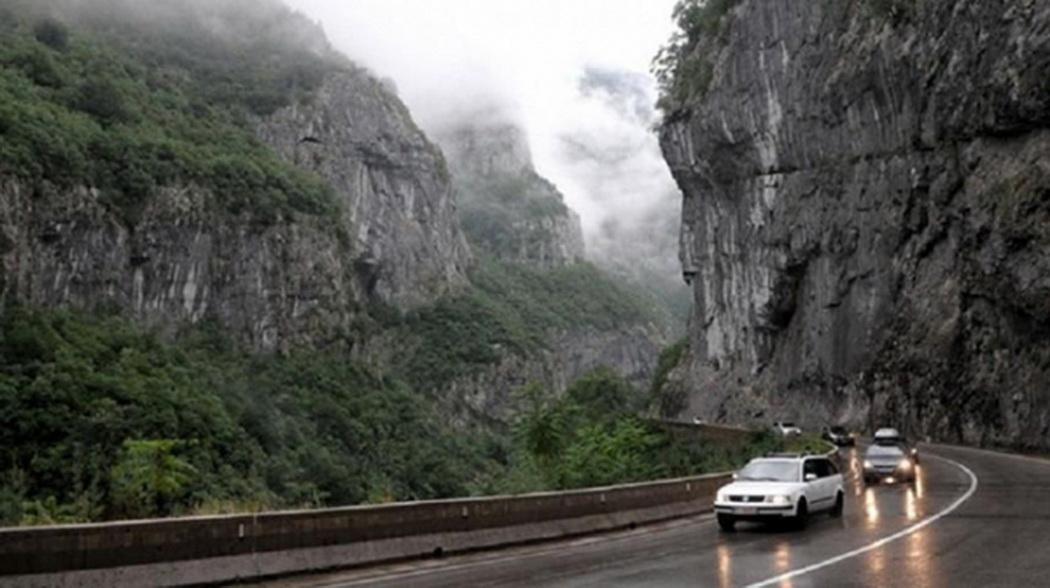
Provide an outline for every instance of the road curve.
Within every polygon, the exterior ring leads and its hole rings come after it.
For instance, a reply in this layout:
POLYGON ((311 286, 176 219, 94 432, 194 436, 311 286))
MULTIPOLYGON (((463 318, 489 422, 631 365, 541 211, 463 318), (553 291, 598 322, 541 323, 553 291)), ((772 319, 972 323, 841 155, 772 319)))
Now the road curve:
POLYGON ((741 524, 738 533, 721 534, 709 515, 631 531, 529 547, 276 581, 264 585, 276 588, 378 586, 458 587, 463 586, 532 586, 603 587, 616 586, 695 587, 764 586, 793 587, 824 586, 908 586, 912 587, 1003 586, 1045 586, 1050 584, 1050 462, 956 447, 933 446, 926 448, 917 484, 866 488, 857 479, 858 457, 855 452, 843 452, 849 487, 845 516, 837 520, 820 515, 802 532, 741 524))

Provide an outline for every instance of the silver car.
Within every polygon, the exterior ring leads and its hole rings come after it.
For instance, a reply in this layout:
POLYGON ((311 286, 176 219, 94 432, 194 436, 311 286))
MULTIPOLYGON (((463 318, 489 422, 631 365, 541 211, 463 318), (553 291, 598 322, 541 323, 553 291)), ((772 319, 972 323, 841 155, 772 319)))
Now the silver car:
POLYGON ((880 445, 876 444, 869 446, 864 456, 863 469, 864 482, 868 484, 882 482, 891 483, 897 481, 914 481, 916 477, 916 463, 897 445, 880 445))

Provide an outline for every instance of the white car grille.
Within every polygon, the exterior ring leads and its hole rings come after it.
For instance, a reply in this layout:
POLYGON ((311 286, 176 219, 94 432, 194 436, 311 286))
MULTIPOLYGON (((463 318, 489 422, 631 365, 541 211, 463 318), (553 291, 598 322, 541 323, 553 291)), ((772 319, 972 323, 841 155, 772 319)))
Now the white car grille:
POLYGON ((761 503, 765 501, 765 496, 760 496, 751 495, 753 496, 737 495, 729 495, 729 502, 750 503, 761 503))

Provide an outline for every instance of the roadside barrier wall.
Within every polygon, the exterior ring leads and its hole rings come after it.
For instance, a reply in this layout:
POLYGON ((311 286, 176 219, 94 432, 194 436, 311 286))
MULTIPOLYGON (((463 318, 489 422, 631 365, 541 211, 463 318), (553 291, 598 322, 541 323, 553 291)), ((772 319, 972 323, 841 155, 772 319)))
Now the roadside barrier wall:
POLYGON ((161 586, 211 584, 401 560, 521 544, 625 528, 710 511, 716 489, 730 480, 730 474, 714 474, 688 478, 570 491, 313 510, 24 528, 0 529, 0 586, 161 586))

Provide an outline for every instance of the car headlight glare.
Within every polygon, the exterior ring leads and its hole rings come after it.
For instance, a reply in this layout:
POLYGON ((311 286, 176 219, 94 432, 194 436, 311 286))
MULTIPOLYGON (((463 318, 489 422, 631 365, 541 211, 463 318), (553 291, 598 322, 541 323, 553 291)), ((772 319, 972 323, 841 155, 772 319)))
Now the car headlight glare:
POLYGON ((903 459, 899 462, 898 467, 903 470, 907 470, 911 469, 912 465, 911 461, 907 459, 903 459))
POLYGON ((766 497, 766 502, 779 505, 786 505, 791 503, 790 497, 783 495, 772 495, 766 497))
POLYGON ((727 496, 725 493, 719 492, 716 496, 716 501, 719 502, 727 502, 727 496))
POLYGON ((872 469, 873 467, 873 463, 868 460, 864 460, 863 465, 864 469, 872 469))

